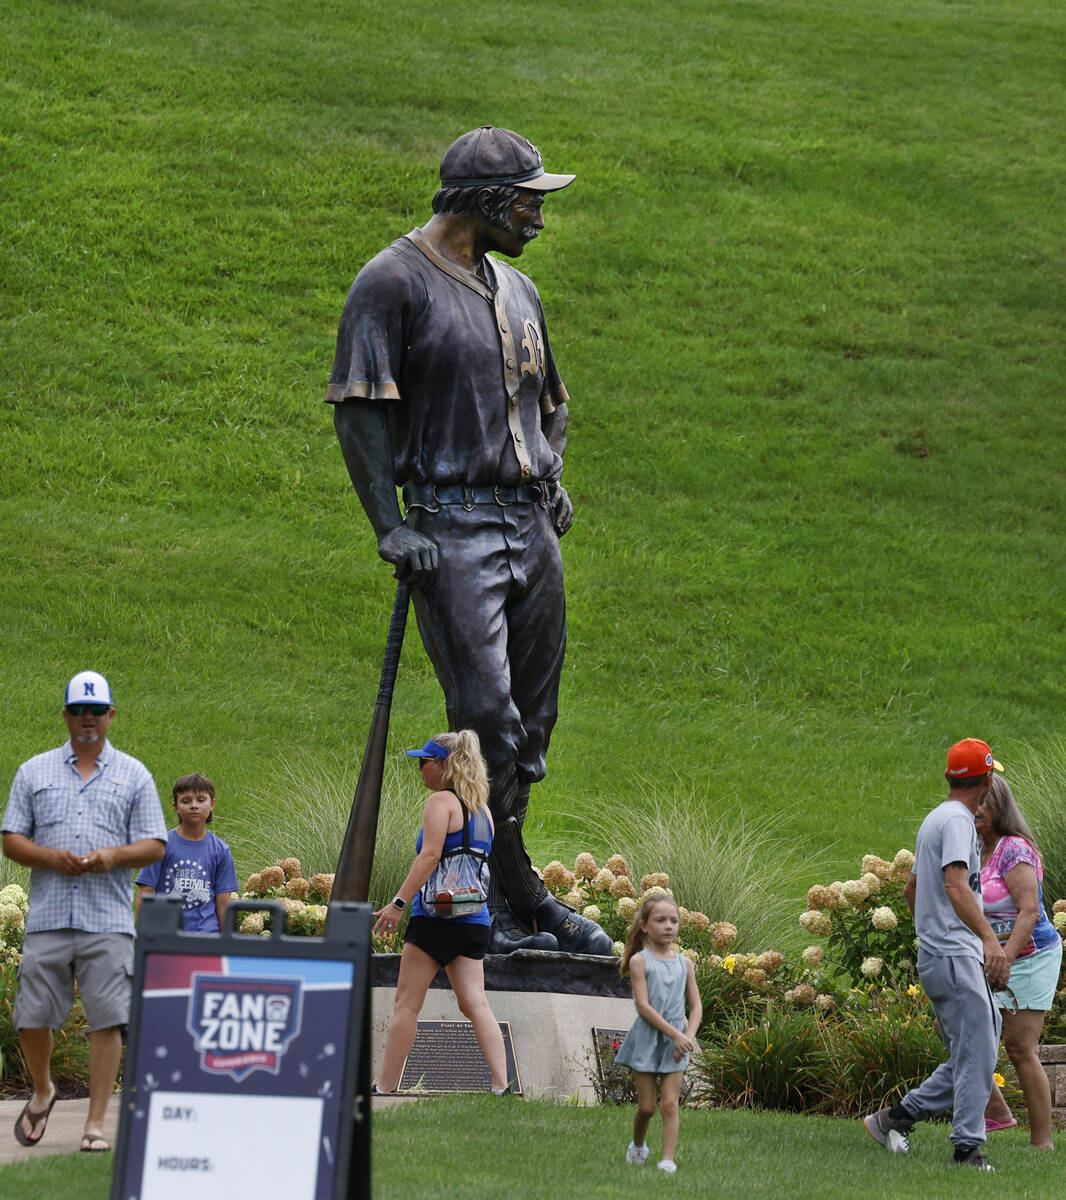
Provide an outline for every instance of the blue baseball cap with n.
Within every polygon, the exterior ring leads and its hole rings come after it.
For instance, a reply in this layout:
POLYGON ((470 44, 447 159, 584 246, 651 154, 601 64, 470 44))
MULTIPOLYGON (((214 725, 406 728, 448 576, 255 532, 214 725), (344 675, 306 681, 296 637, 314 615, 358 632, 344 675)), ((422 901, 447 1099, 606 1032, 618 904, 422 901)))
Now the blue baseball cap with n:
POLYGON ((84 671, 75 675, 67 684, 64 705, 84 703, 106 704, 114 706, 111 690, 107 680, 101 674, 91 671, 84 671))
POLYGON ((421 748, 405 751, 408 757, 423 759, 427 758, 438 759, 443 759, 449 757, 449 751, 438 743, 430 739, 421 748))

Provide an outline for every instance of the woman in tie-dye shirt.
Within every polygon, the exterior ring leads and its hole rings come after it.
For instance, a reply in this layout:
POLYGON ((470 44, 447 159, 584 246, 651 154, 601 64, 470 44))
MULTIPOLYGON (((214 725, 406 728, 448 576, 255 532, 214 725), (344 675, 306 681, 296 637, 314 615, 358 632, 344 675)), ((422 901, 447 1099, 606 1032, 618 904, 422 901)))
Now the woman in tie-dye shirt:
MULTIPOLYGON (((1000 940, 1011 965, 1009 990, 995 994, 1002 1011, 1004 1044, 1022 1087, 1029 1116, 1031 1145, 1043 1149, 1053 1149, 1051 1134, 1051 1099, 1048 1079, 1038 1057, 1039 1039, 1046 1011, 1051 1007, 1061 968, 1062 942, 1044 909, 1042 886, 1043 869, 1036 843, 1005 779, 995 774, 991 791, 976 813, 975 823, 982 850, 981 884, 983 912, 1000 940)), ((985 1115, 989 1131, 1017 1125, 995 1084, 985 1115)))

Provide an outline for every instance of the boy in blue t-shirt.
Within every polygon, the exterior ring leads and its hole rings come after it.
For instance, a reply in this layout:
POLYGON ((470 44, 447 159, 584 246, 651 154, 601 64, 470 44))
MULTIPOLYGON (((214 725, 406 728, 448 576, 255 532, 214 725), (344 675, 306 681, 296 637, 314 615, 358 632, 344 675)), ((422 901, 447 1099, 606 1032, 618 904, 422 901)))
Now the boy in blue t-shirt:
POLYGON ((182 926, 183 930, 201 932, 219 932, 224 914, 238 883, 230 849, 226 843, 205 827, 212 819, 215 801, 215 788, 210 780, 198 774, 189 774, 178 779, 173 786, 173 800, 178 818, 178 827, 169 832, 165 854, 162 860, 140 870, 134 880, 138 886, 137 909, 144 894, 160 893, 180 893, 184 899, 182 926))

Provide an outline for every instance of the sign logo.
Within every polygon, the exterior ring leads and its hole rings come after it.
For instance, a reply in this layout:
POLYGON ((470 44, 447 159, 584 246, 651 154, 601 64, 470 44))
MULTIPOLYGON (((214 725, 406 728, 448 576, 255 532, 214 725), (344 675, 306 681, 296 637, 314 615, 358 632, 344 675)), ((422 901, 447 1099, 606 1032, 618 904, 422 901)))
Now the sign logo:
POLYGON ((277 979, 195 974, 192 981, 186 1027, 200 1056, 201 1069, 214 1074, 229 1074, 239 1082, 258 1068, 278 1075, 282 1059, 290 1044, 301 1032, 302 1006, 302 980, 293 978, 277 979))

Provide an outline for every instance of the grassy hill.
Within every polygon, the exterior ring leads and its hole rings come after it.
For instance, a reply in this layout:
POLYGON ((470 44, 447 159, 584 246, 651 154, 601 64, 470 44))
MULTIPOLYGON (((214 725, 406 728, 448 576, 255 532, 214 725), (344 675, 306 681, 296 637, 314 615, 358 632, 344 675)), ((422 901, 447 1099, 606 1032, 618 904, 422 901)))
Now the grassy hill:
MULTIPOLYGON (((6 15, 1 92, 0 396, 5 446, 0 498, 5 613, 0 641, 9 722, 0 775, 58 740, 62 682, 87 665, 108 673, 119 697, 115 742, 146 760, 163 788, 188 769, 211 774, 231 812, 268 794, 300 821, 302 771, 350 772, 362 752, 393 588, 344 471, 323 397, 342 298, 362 262, 428 215, 441 150, 458 134, 485 121, 516 128, 540 144, 549 170, 576 170, 577 184, 547 202, 545 234, 520 263, 541 287, 556 355, 574 401, 566 477, 577 518, 565 542, 571 634, 560 721, 528 834, 537 855, 576 846, 575 826, 604 803, 677 796, 714 814, 777 815, 782 838, 844 858, 905 845, 939 786, 945 747, 962 736, 985 736, 1008 764, 1042 755, 1064 711, 1063 218, 1063 28, 1055 13, 1034 2, 695 2, 412 4, 203 0, 29 1, 6 15)), ((444 723, 437 685, 412 632, 394 705, 395 746, 415 743, 444 723)))

